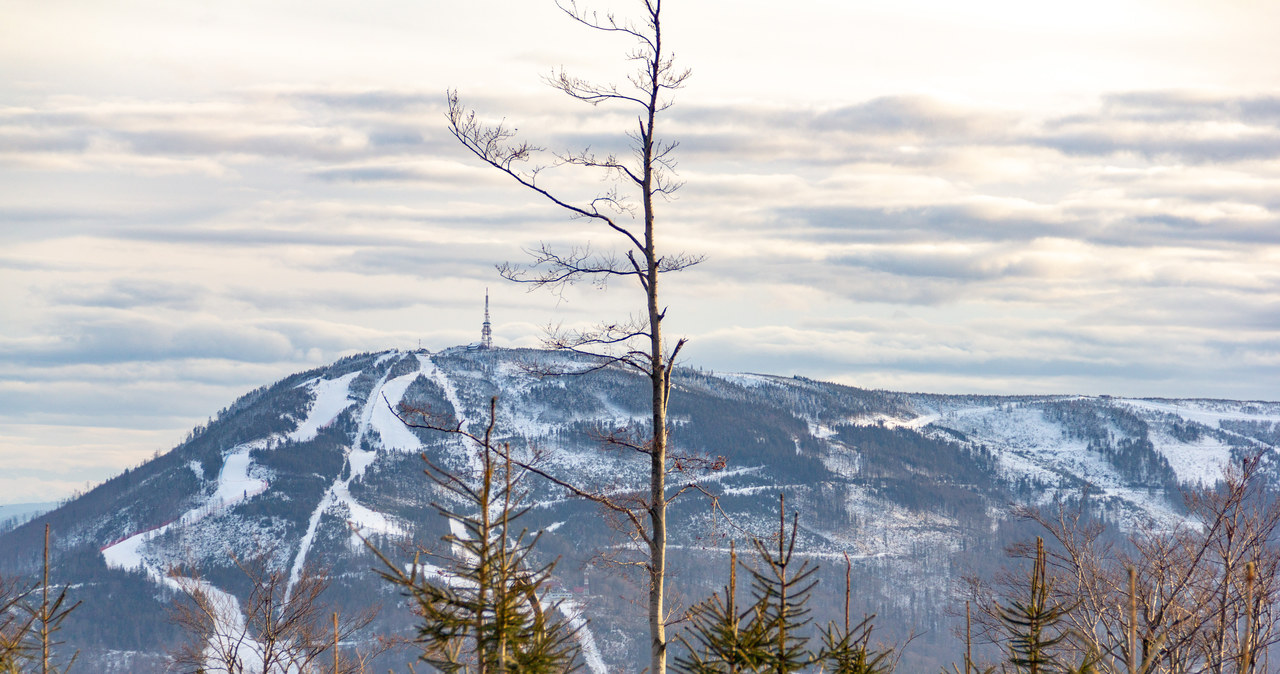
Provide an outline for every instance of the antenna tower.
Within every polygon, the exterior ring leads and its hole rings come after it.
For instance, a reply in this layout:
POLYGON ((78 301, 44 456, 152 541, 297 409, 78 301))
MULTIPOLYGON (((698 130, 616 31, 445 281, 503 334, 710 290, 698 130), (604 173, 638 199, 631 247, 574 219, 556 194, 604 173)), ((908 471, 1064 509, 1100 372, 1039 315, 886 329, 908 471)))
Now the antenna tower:
POLYGON ((484 320, 482 327, 481 347, 487 349, 492 348, 492 334, 489 310, 489 297, 487 287, 486 289, 484 320))

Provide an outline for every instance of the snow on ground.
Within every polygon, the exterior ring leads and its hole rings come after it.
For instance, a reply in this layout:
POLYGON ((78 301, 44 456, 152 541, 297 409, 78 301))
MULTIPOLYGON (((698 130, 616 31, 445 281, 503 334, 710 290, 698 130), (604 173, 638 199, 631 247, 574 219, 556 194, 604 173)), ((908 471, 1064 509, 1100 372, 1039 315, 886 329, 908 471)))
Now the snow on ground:
MULTIPOLYGON (((405 527, 386 516, 359 504, 351 495, 348 487, 351 481, 358 478, 376 457, 376 452, 362 449, 364 439, 379 409, 386 409, 386 400, 396 399, 392 404, 398 403, 404 392, 417 373, 412 373, 396 378, 393 382, 405 381, 397 392, 385 390, 393 364, 370 391, 361 412, 359 426, 350 446, 345 449, 349 466, 346 479, 338 478, 324 494, 309 518, 307 531, 302 538, 291 571, 286 593, 288 598, 301 575, 323 513, 332 506, 339 504, 345 505, 351 522, 356 528, 351 537, 352 545, 360 545, 359 535, 375 533, 402 533, 405 527)), ((420 366, 424 359, 414 355, 420 366)), ((383 431, 379 429, 379 435, 386 441, 383 431)), ((360 373, 356 372, 346 376, 353 378, 360 373)), ((393 353, 401 358, 406 356, 398 352, 393 353)), ((403 426, 396 418, 395 424, 403 426)), ((415 448, 418 440, 414 437, 415 448)), ((394 415, 387 411, 393 420, 394 415)), ((386 429, 391 432, 389 424, 386 429)))
POLYGON ((313 380, 304 384, 309 384, 315 397, 308 412, 307 418, 301 422, 295 430, 287 436, 290 440, 302 442, 314 439, 320 429, 332 423, 340 413, 356 402, 348 399, 350 384, 361 372, 356 371, 332 380, 313 380))
POLYGON ((576 630, 576 635, 580 645, 583 658, 589 670, 594 674, 603 674, 608 671, 602 658, 582 608, 578 603, 564 598, 559 605, 560 611, 566 617, 570 630, 576 630))
MULTIPOLYGON (((201 579, 181 577, 167 577, 164 582, 176 590, 193 596, 197 593, 203 593, 209 610, 215 617, 211 639, 204 652, 208 668, 215 671, 221 667, 217 653, 235 653, 244 673, 249 674, 263 671, 264 645, 248 636, 246 621, 237 598, 201 579)), ((278 669, 273 667, 273 674, 295 674, 295 669, 278 669)))
POLYGON ((144 559, 143 552, 146 543, 175 527, 187 526, 263 492, 269 487, 266 481, 251 476, 252 462, 250 456, 252 450, 265 447, 267 440, 257 440, 237 446, 225 457, 214 494, 200 504, 164 525, 137 533, 102 549, 102 553, 109 567, 131 570, 144 569, 157 578, 163 577, 144 559))
POLYGON ((455 517, 448 517, 447 521, 451 534, 454 539, 451 546, 454 555, 460 559, 475 563, 478 559, 472 552, 462 545, 461 541, 471 540, 471 536, 464 522, 455 517))
MULTIPOLYGON (((1149 436, 1156 449, 1165 456, 1181 482, 1208 486, 1221 478, 1224 468, 1231 460, 1231 446, 1220 439, 1206 434, 1191 442, 1184 442, 1159 429, 1159 424, 1153 424, 1149 436)), ((1268 423, 1280 423, 1280 405, 1273 403, 1239 403, 1227 401, 1197 400, 1159 400, 1121 399, 1116 401, 1139 413, 1170 414, 1215 429, 1221 429, 1220 421, 1250 421, 1268 423)), ((1225 431, 1234 437, 1238 434, 1225 431)))
POLYGON ((246 635, 246 623, 237 598, 204 580, 169 576, 144 554, 146 543, 175 527, 186 526, 263 492, 268 486, 266 482, 251 476, 253 465, 250 456, 251 450, 266 447, 267 439, 262 439, 236 446, 225 458, 215 492, 200 506, 189 510, 178 518, 162 526, 138 533, 103 549, 102 554, 108 567, 126 570, 142 570, 153 582, 187 594, 202 592, 207 598, 215 617, 215 639, 226 644, 240 642, 241 655, 247 672, 262 671, 262 646, 246 635))
POLYGON ((326 509, 335 502, 332 489, 329 489, 322 497, 310 516, 307 530, 299 542, 299 549, 290 573, 289 582, 286 591, 286 600, 291 594, 292 589, 296 584, 300 577, 305 564, 306 557, 314 541, 320 519, 326 509))
MULTIPOLYGON (((720 470, 706 475, 699 478, 698 482, 702 484, 718 483, 730 478, 751 474, 763 470, 764 466, 758 464, 758 466, 727 469, 720 470)), ((673 479, 669 481, 668 489, 674 489, 683 483, 677 480, 673 479)))
POLYGON ((456 420, 461 424, 462 430, 466 430, 469 424, 469 420, 465 418, 465 407, 455 387, 443 370, 438 367, 432 358, 419 358, 420 372, 438 386, 444 394, 445 398, 453 408, 456 420))
POLYGON ((765 484, 745 487, 727 487, 722 489, 721 494, 729 496, 746 496, 764 493, 777 495, 777 493, 804 487, 808 485, 793 484, 795 485, 765 484))
MULTIPOLYGON (((421 372, 416 371, 382 383, 377 395, 371 397, 362 419, 367 419, 368 426, 376 431, 381 439, 381 446, 388 451, 417 452, 421 447, 421 441, 396 415, 394 411, 402 401, 406 391, 421 372)), ((357 442, 354 446, 358 450, 361 444, 357 442)), ((356 468, 353 464, 353 473, 356 468)))
POLYGON ((125 539, 102 550, 103 557, 108 567, 130 571, 142 569, 147 569, 142 553, 142 547, 151 537, 144 532, 125 539))
POLYGON ((1265 402, 1241 403, 1233 401, 1201 400, 1193 399, 1181 400, 1120 399, 1114 401, 1134 408, 1149 410, 1171 414, 1216 428, 1220 420, 1274 422, 1280 422, 1280 403, 1265 402))
POLYGON ((995 407, 974 407, 950 412, 934 421, 936 425, 960 431, 974 441, 988 444, 996 452, 1002 472, 1010 476, 1025 476, 1041 482, 1056 484, 1061 473, 1053 468, 1055 463, 1078 463, 1095 476, 1106 472, 1099 456, 1090 461, 1085 457, 1087 442, 1066 439, 1057 425, 1045 419, 1041 410, 1022 407, 1005 410, 995 407))
POLYGON ((528 368, 533 367, 532 363, 503 359, 496 362, 493 370, 495 383, 499 385, 500 390, 504 391, 511 395, 517 396, 526 392, 534 386, 538 381, 537 377, 531 375, 528 368))
POLYGON ((264 480, 251 476, 252 461, 250 455, 250 450, 264 448, 267 440, 260 440, 237 446, 233 452, 225 457, 223 466, 218 479, 217 489, 211 498, 212 502, 226 506, 262 492, 269 484, 264 480))
POLYGON ((841 443, 827 442, 827 450, 820 458, 825 468, 834 475, 846 478, 856 478, 861 470, 861 457, 856 451, 841 443))
POLYGON ((882 413, 878 413, 873 415, 850 418, 848 422, 857 426, 874 426, 878 425, 893 429, 897 428, 920 429, 938 420, 941 416, 937 414, 930 414, 907 418, 896 417, 882 413))
POLYGON ((820 440, 824 440, 832 437, 836 435, 837 431, 825 425, 810 419, 805 419, 811 436, 820 440))
POLYGON ((824 445, 826 450, 820 457, 826 469, 836 475, 848 478, 856 477, 861 467, 861 458, 856 450, 843 443, 833 439, 839 432, 815 420, 806 420, 810 435, 824 445))
MULTIPOLYGON (((971 441, 985 444, 996 453, 1002 472, 1012 477, 1024 476, 1054 486, 1062 473, 1070 473, 1085 479, 1101 491, 1100 495, 1125 502, 1159 520, 1171 522, 1180 519, 1170 508, 1163 495, 1129 487, 1119 474, 1101 454, 1089 450, 1086 441, 1065 436, 1059 425, 1045 418, 1042 410, 1032 407, 978 407, 952 411, 934 421, 936 425, 963 432, 971 441)), ((1043 496, 1041 504, 1051 501, 1057 493, 1051 488, 1043 496)))
POLYGON ((747 388, 752 388, 775 384, 777 378, 770 376, 747 373, 724 373, 715 375, 719 379, 747 388))
MULTIPOLYGON (((626 427, 638 424, 647 424, 651 418, 651 413, 647 411, 638 411, 628 410, 615 403, 611 397, 601 392, 597 392, 597 399, 605 411, 598 421, 617 427, 626 427)), ((682 423, 678 420, 668 420, 673 425, 682 423)), ((525 433, 521 433, 527 437, 536 437, 525 433)))
POLYGON ((1231 446, 1218 438, 1204 435, 1194 442, 1184 442, 1153 427, 1149 433, 1149 438, 1157 451, 1165 456, 1180 482, 1195 485, 1210 486, 1222 478, 1224 469, 1231 461, 1231 446))
POLYGON ((862 486, 850 485, 845 507, 847 513, 857 518, 857 527, 843 527, 837 530, 813 529, 828 540, 838 544, 841 550, 850 552, 851 557, 860 558, 884 556, 901 557, 910 555, 914 545, 924 542, 955 547, 954 533, 957 523, 955 519, 936 512, 918 512, 875 496, 873 492, 862 486))
POLYGON ((348 509, 347 522, 354 528, 349 541, 352 548, 359 548, 363 546, 363 540, 374 534, 379 534, 391 536, 403 536, 407 534, 407 528, 395 519, 383 513, 375 511, 360 504, 350 495, 347 482, 341 482, 333 486, 334 502, 346 505, 348 509))
POLYGON ((214 643, 208 645, 205 652, 206 664, 213 670, 220 665, 214 655, 218 652, 237 652, 246 673, 262 672, 263 666, 263 645, 247 635, 246 621, 237 598, 202 579, 179 576, 175 577, 161 572, 142 557, 139 548, 143 540, 140 535, 102 551, 110 567, 132 570, 143 570, 152 581, 182 594, 194 596, 198 593, 204 595, 207 609, 213 614, 214 622, 211 636, 214 643))

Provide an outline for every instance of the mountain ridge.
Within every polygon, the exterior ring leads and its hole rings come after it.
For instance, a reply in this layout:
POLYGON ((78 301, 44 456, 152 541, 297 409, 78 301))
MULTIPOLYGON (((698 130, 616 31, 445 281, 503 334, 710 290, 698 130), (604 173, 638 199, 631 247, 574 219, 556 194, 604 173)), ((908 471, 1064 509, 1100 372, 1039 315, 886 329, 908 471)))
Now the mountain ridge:
MULTIPOLYGON (((1048 505, 1057 500, 1086 500, 1100 515, 1127 524, 1180 518, 1179 488, 1207 482, 1234 456, 1280 448, 1280 403, 1205 399, 1120 398, 1108 396, 1001 396, 900 393, 763 374, 717 374, 682 367, 674 377, 670 420, 673 447, 682 452, 727 457, 727 468, 700 478, 729 520, 702 505, 680 501, 672 512, 672 546, 680 558, 680 584, 695 597, 715 583, 704 562, 722 554, 724 538, 771 533, 778 491, 801 515, 802 553, 827 560, 852 555, 869 589, 868 608, 943 624, 940 617, 894 600, 887 588, 914 573, 920 598, 945 597, 959 556, 999 539, 1010 503, 1048 505)), ((448 530, 428 507, 435 495, 421 477, 419 453, 460 474, 471 469, 471 454, 455 438, 405 427, 392 408, 402 402, 426 408, 465 425, 487 420, 488 399, 498 396, 497 434, 529 459, 540 451, 544 468, 600 488, 637 489, 648 474, 624 456, 601 448, 596 439, 620 428, 643 430, 647 417, 645 382, 636 374, 613 366, 575 377, 538 377, 532 371, 599 364, 578 355, 537 350, 452 348, 433 353, 421 350, 356 354, 255 389, 240 397, 176 448, 109 480, 37 520, 0 535, 0 570, 29 572, 36 561, 36 532, 46 520, 54 527, 57 578, 85 585, 90 598, 101 588, 124 587, 140 614, 153 613, 177 591, 165 570, 183 564, 198 567, 209 586, 232 597, 244 590, 226 554, 262 554, 295 577, 312 561, 338 576, 337 603, 350 607, 370 598, 393 599, 371 576, 357 533, 386 545, 411 539, 428 545, 448 530)), ((601 658, 592 669, 636 661, 625 638, 629 623, 617 599, 629 591, 592 559, 615 542, 594 509, 544 483, 529 486, 530 523, 543 531, 546 554, 562 557, 561 572, 618 595, 583 602, 601 658)), ((157 659, 143 643, 85 624, 71 630, 93 653, 132 652, 129 667, 157 659)), ((404 615, 381 626, 403 630, 404 615)), ((162 627, 151 633, 173 639, 162 627)))

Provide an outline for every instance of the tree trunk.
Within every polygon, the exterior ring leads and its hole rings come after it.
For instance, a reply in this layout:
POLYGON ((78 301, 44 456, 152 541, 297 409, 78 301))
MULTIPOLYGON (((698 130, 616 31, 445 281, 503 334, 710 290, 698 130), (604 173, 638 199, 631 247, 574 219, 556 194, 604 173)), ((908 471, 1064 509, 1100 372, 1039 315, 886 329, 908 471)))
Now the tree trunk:
POLYGON ((649 616, 651 639, 651 674, 665 674, 667 642, 665 631, 665 576, 667 535, 665 486, 667 438, 666 418, 669 386, 668 374, 663 351, 661 323, 663 318, 659 302, 659 274, 654 227, 653 170, 656 113, 659 107, 660 75, 662 54, 659 15, 655 10, 653 17, 654 41, 653 57, 648 64, 651 85, 643 147, 643 201, 647 273, 647 305, 649 322, 652 395, 651 502, 650 507, 652 533, 651 540, 649 616))
MULTIPOLYGON (((665 492, 667 434, 666 420, 667 406, 667 370, 663 352, 661 325, 662 317, 658 301, 658 283, 659 277, 653 224, 654 220, 651 184, 652 176, 651 156, 652 152, 654 114, 656 110, 656 87, 653 101, 649 108, 648 132, 644 143, 645 165, 644 185, 645 235, 648 275, 647 298, 650 331, 650 347, 652 395, 651 500, 650 508, 651 528, 649 618, 651 638, 651 674, 665 674, 666 664, 665 606, 666 520, 667 507, 665 492)), ((657 58, 654 63, 656 79, 657 58)))

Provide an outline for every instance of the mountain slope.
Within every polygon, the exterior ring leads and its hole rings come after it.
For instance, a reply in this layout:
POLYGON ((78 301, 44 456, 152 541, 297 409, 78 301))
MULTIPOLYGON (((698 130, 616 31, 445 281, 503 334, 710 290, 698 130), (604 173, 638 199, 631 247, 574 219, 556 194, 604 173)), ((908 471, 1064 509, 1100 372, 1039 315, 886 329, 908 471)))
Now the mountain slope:
MULTIPOLYGON (((489 399, 498 396, 497 435, 549 472, 620 494, 643 486, 648 464, 599 440, 623 428, 644 434, 648 383, 633 373, 610 367, 579 376, 538 377, 533 372, 595 365, 583 357, 532 350, 457 350, 394 352, 354 355, 329 366, 291 376, 243 396, 174 450, 114 478, 37 520, 0 535, 0 570, 33 572, 45 521, 54 530, 57 579, 75 584, 86 603, 67 633, 98 669, 144 670, 159 663, 156 653, 179 637, 164 621, 164 606, 178 587, 166 571, 177 565, 195 566, 211 590, 242 598, 247 589, 230 557, 266 556, 272 566, 297 575, 307 563, 328 569, 334 578, 333 601, 347 611, 376 600, 390 606, 378 627, 399 630, 411 618, 396 607, 397 597, 368 571, 375 564, 358 539, 372 538, 389 551, 409 540, 433 546, 448 529, 429 506, 441 497, 421 474, 420 452, 459 474, 474 469, 476 457, 456 436, 407 428, 391 410, 403 402, 477 430, 487 421, 489 399)), ((1231 456, 1280 447, 1280 403, 1061 396, 1017 397, 947 396, 870 391, 804 379, 680 370, 670 403, 673 453, 725 456, 726 469, 708 474, 676 474, 673 485, 693 480, 717 498, 717 510, 703 497, 682 498, 672 510, 673 589, 691 602, 717 583, 727 539, 769 535, 776 525, 776 495, 783 491, 801 518, 803 551, 821 559, 856 559, 860 604, 883 620, 936 630, 924 649, 950 647, 939 611, 962 560, 999 543, 1008 505, 1078 498, 1084 493, 1098 513, 1122 523, 1178 518, 1180 486, 1212 482, 1231 456)), ((538 548, 546 558, 561 557, 557 573, 590 618, 591 671, 641 660, 642 611, 628 603, 638 581, 600 562, 628 550, 597 510, 544 482, 530 481, 526 525, 546 532, 538 548)))

